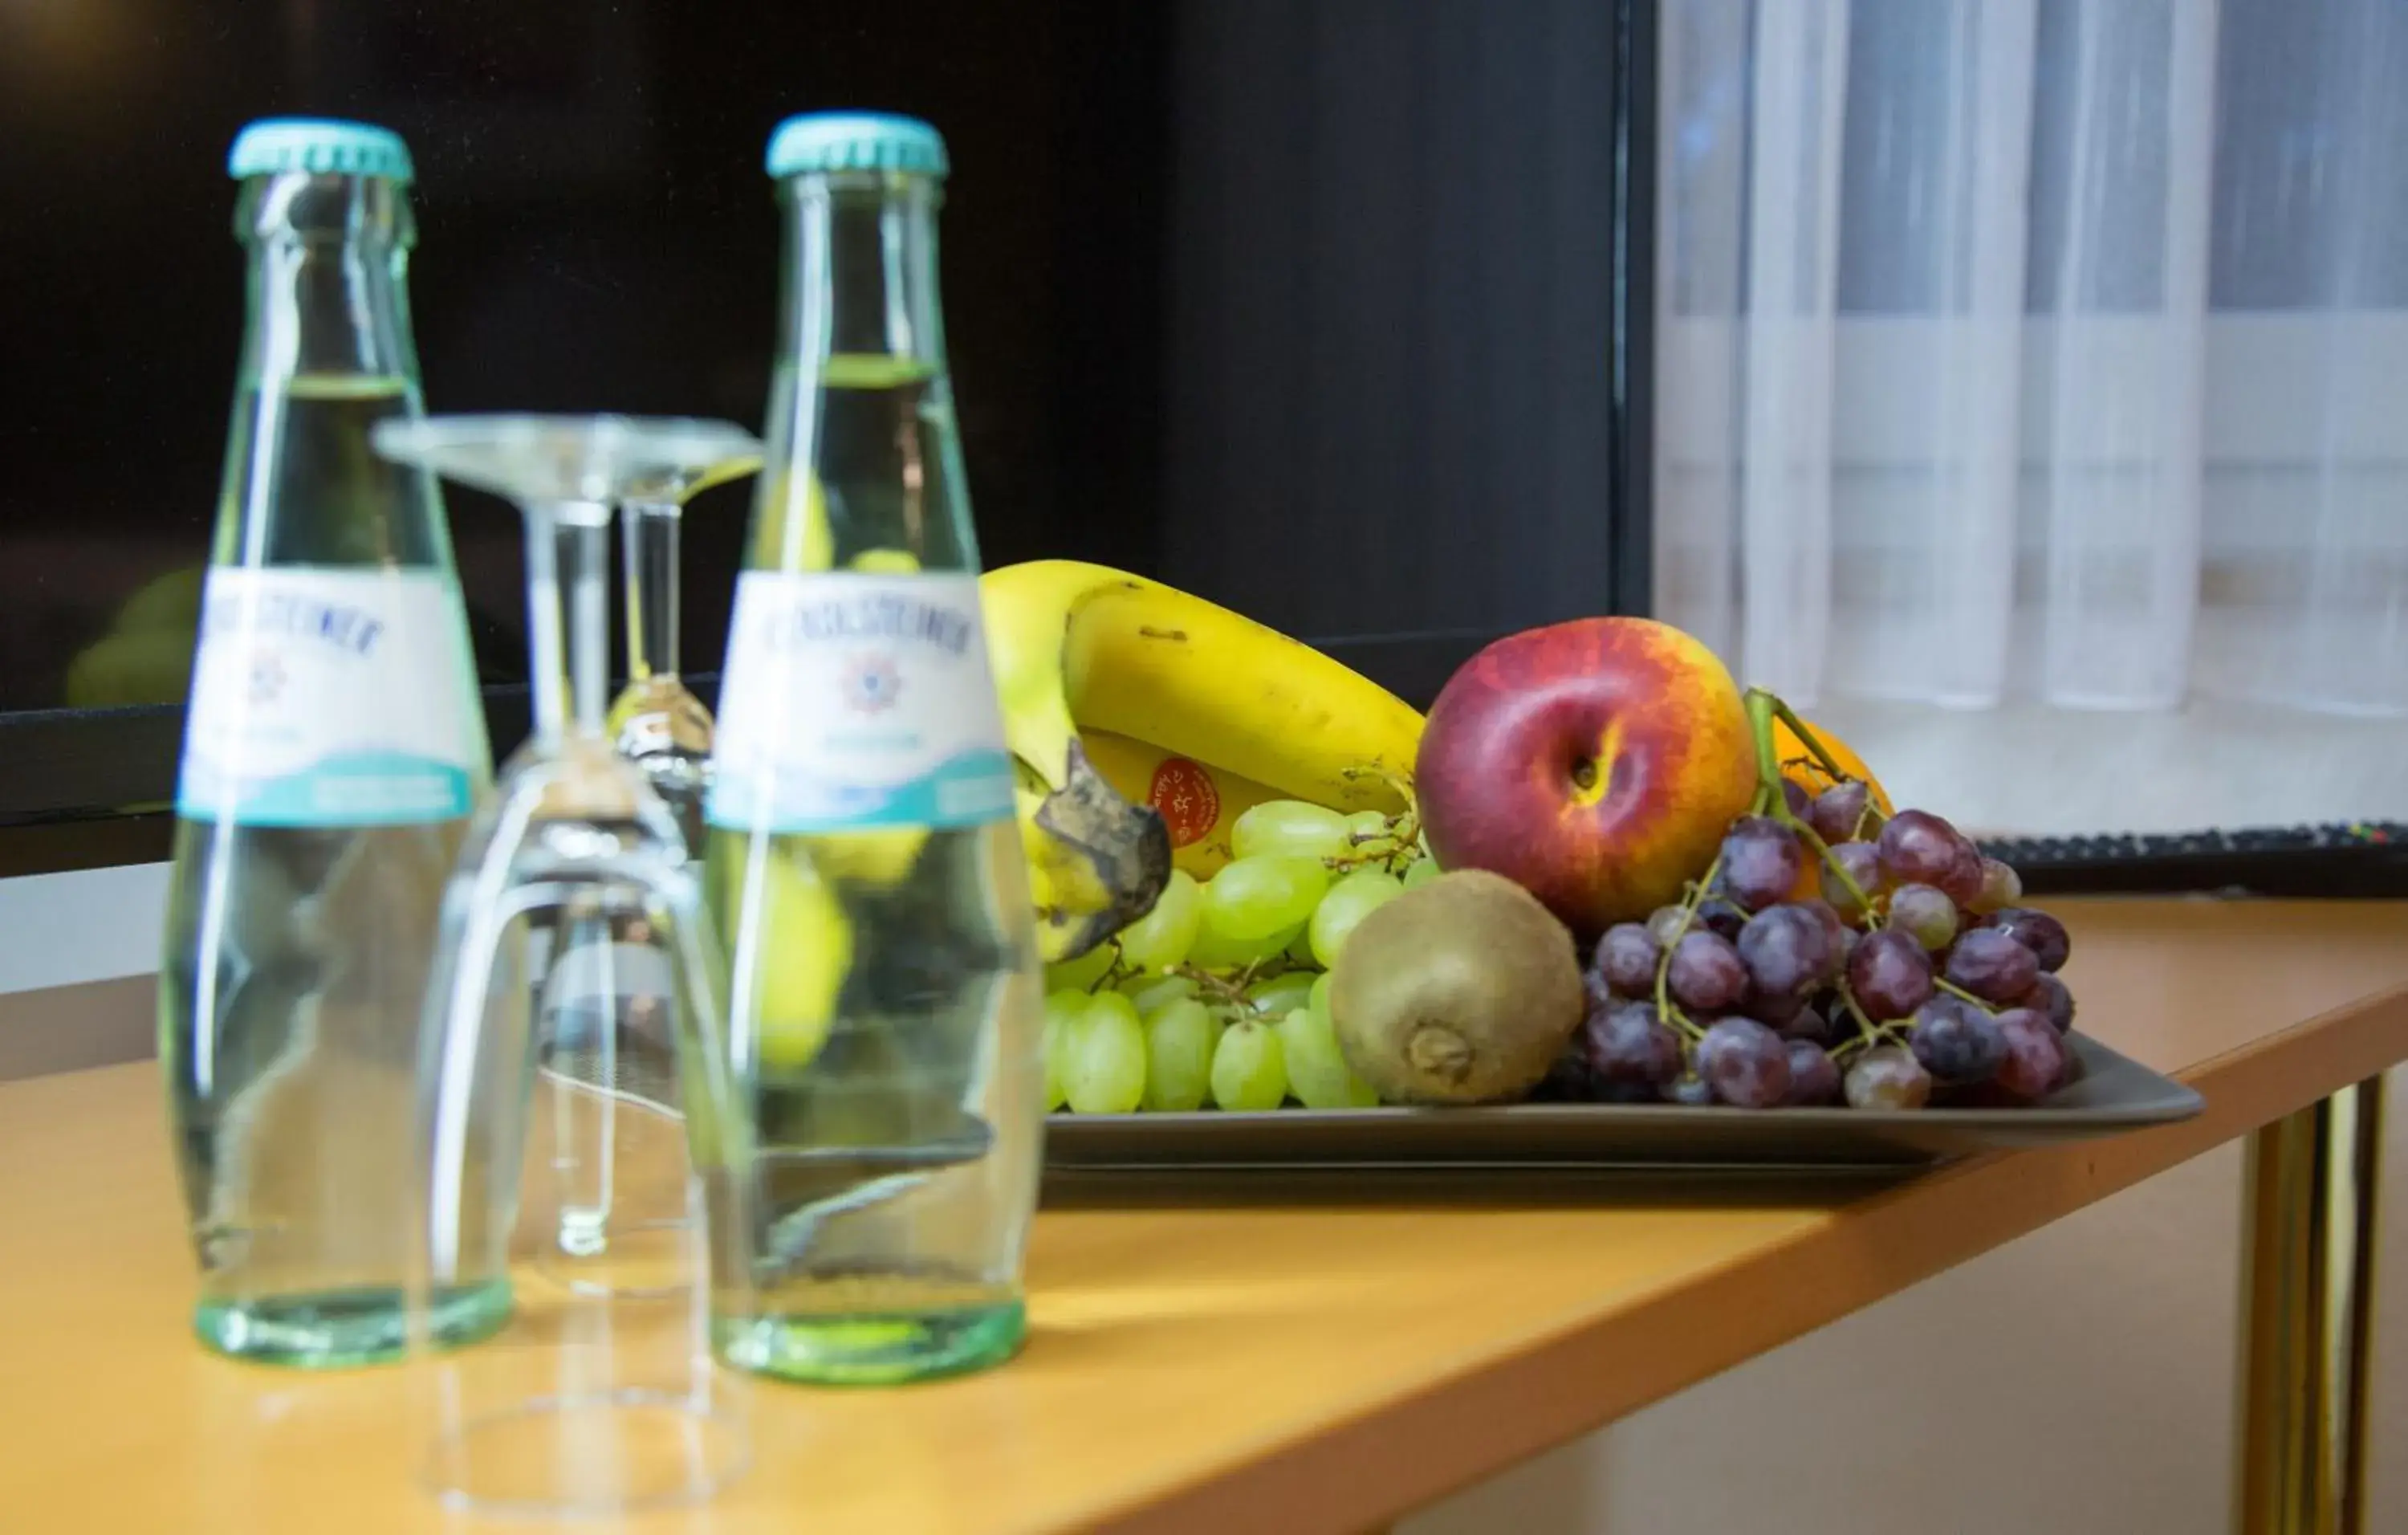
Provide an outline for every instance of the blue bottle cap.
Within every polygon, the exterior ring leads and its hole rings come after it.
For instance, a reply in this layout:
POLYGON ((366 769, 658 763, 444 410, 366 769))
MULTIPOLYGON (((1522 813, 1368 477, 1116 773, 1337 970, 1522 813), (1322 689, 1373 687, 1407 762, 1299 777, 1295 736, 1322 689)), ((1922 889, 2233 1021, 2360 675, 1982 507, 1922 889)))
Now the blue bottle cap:
POLYGON ((815 112, 790 117, 779 125, 769 139, 766 158, 767 173, 777 179, 819 172, 874 171, 945 176, 950 166, 942 136, 925 122, 901 115, 866 112, 815 112))
POLYGON ((348 175, 385 179, 406 183, 415 177, 408 148, 395 133, 374 125, 333 120, 270 117, 251 122, 237 136, 229 153, 228 171, 234 179, 291 172, 348 175))

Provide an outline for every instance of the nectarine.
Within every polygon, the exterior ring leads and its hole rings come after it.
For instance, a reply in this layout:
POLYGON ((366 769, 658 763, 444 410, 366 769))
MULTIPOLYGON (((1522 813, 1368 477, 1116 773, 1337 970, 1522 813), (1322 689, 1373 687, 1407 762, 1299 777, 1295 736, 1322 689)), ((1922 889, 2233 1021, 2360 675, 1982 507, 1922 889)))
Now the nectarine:
POLYGON ((1746 811, 1756 787, 1753 742, 1740 690, 1713 652, 1680 629, 1647 619, 1611 617, 1573 621, 1510 636, 1487 646, 1455 673, 1430 710, 1414 770, 1420 811, 1432 852, 1443 868, 1484 868, 1520 882, 1583 938, 1679 898, 1684 882, 1704 871, 1731 819, 1746 811))

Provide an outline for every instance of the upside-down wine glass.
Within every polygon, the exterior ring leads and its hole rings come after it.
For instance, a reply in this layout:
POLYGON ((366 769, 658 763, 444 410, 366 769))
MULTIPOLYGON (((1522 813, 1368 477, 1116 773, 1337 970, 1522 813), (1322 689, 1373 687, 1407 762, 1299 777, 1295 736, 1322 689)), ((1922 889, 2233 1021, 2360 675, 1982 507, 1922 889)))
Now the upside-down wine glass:
POLYGON ((374 434, 378 452, 515 500, 524 519, 534 726, 473 824, 445 897, 420 1062, 423 1240, 410 1303, 413 1341, 427 1339, 428 1298, 444 1287, 511 1271, 516 1307, 509 1327, 484 1345, 450 1354, 414 1349, 430 1449, 424 1474, 446 1503, 490 1513, 604 1514, 706 1498, 741 1471, 750 1456, 741 1382, 713 1365, 709 1320, 714 1299, 739 1304, 750 1284, 749 1119, 730 1086, 717 948, 679 825, 643 771, 613 751, 605 730, 607 536, 613 506, 636 487, 730 455, 720 423, 601 417, 469 416, 388 423, 374 434), (532 1084, 539 1063, 583 1048, 561 1036, 561 1013, 536 1013, 519 968, 528 929, 541 919, 565 934, 584 925, 615 927, 616 948, 641 952, 659 982, 658 1036, 674 1060, 674 1101, 615 1100, 613 1175, 622 1198, 635 1180, 674 1193, 676 1264, 650 1286, 565 1284, 512 1261, 557 1243, 559 1212, 538 1207, 518 1220, 523 1156, 552 1155, 532 1084))

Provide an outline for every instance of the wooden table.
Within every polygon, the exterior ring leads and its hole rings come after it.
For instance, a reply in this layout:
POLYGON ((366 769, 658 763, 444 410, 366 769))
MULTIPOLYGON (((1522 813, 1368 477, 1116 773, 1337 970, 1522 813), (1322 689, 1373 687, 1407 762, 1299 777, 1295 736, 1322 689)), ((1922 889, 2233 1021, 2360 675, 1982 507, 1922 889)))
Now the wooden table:
MULTIPOLYGON (((1966 1162, 1883 1193, 1794 1199, 1684 1195, 1469 1205, 1047 1212, 1029 1258, 1034 1337, 1024 1358, 986 1376, 905 1389, 844 1394, 767 1386, 756 1396, 757 1469, 718 1503, 624 1528, 716 1534, 910 1535, 922 1531, 1354 1531, 1378 1525, 2358 1083, 2408 1056, 2408 906, 2068 901, 2083 1027, 2203 1091, 2200 1119, 2120 1139, 1966 1162)), ((302 1376, 205 1356, 186 1334, 190 1277, 153 1067, 141 1063, 0 1086, 0 1528, 32 1533, 523 1530, 448 1515, 402 1482, 392 1371, 302 1376)))

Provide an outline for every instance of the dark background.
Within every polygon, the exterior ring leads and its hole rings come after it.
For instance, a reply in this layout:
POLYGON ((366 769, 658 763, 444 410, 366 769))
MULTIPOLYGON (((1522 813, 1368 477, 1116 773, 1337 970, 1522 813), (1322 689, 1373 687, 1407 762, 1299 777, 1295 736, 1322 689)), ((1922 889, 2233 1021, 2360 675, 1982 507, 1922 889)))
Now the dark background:
MULTIPOLYGON (((243 310, 223 152, 243 122, 274 112, 351 116, 399 130, 419 164, 413 317, 430 408, 718 414, 758 428, 770 361, 780 237, 761 146, 790 111, 863 106, 926 116, 953 149, 942 271, 960 417, 986 563, 1069 554, 1159 575, 1323 644, 1420 702, 1485 638, 1536 622, 1644 604, 1644 394, 1650 149, 1627 136, 1652 110, 1648 7, 1548 0, 1484 7, 1452 0, 914 0, 783 6, 586 1, 97 0, 0 11, 0 872, 159 854, 157 802, 170 797, 179 708, 65 709, 67 667, 146 581, 206 557, 243 310)), ((499 749, 517 739, 523 665, 516 518, 488 498, 446 489, 499 749)), ((685 663, 707 675, 718 661, 748 495, 734 486, 698 500, 687 523, 685 663)))

